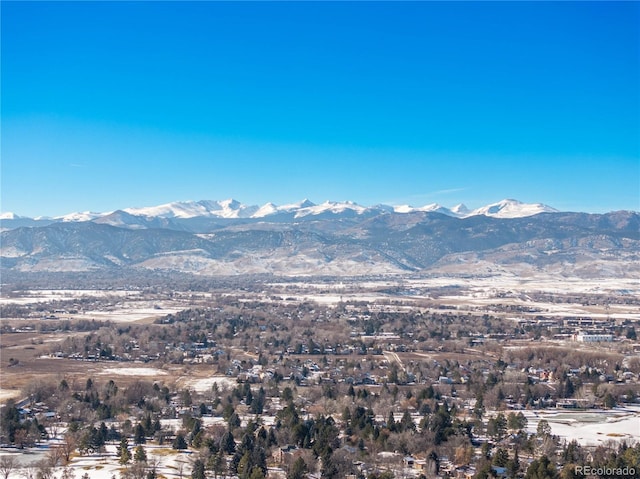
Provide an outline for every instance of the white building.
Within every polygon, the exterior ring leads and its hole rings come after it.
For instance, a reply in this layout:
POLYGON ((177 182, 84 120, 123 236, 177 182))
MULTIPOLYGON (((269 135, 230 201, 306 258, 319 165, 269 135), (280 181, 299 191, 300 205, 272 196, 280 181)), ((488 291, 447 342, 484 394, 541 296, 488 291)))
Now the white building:
POLYGON ((580 342, 613 342, 613 334, 590 334, 579 332, 574 336, 575 341, 580 342))

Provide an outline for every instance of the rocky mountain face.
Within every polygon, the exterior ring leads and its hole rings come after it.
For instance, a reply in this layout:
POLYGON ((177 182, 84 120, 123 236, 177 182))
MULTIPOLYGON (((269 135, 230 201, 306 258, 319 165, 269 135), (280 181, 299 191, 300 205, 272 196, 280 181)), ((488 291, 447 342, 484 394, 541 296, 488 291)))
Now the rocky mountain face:
POLYGON ((332 209, 296 217, 296 210, 260 217, 191 216, 187 217, 145 216, 119 211, 95 217, 88 221, 55 221, 40 226, 20 227, 2 231, 0 253, 3 269, 28 272, 119 270, 124 274, 133 268, 192 273, 202 275, 224 275, 270 273, 277 275, 330 275, 343 276, 428 273, 486 275, 497 271, 518 274, 545 271, 589 277, 607 276, 640 277, 640 215, 636 212, 620 212, 597 214, 551 212, 512 218, 497 217, 480 214, 461 217, 430 211, 397 212, 380 208, 357 211, 352 208, 332 209))

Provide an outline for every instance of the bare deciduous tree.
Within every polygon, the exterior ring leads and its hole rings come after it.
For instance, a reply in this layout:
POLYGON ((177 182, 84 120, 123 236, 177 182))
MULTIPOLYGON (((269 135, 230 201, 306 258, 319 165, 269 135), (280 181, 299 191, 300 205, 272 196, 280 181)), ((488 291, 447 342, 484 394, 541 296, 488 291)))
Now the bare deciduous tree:
POLYGON ((63 440, 60 447, 61 450, 61 454, 64 464, 66 464, 70 461, 71 455, 75 450, 77 445, 77 437, 71 432, 67 432, 64 436, 63 440))
POLYGON ((36 479, 37 475, 37 467, 35 462, 26 465, 20 469, 20 475, 25 479, 36 479))
POLYGON ((3 479, 7 479, 11 473, 18 465, 16 457, 11 455, 4 455, 0 457, 0 474, 3 479))

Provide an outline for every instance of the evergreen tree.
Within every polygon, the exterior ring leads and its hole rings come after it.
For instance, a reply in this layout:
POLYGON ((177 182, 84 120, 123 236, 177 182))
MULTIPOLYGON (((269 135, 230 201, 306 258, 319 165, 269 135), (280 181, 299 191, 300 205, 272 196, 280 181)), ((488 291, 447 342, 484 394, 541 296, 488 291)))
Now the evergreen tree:
POLYGON ((182 433, 178 433, 175 438, 172 445, 173 449, 180 450, 184 450, 188 448, 188 446, 184 436, 182 433))
POLYGON ((444 403, 438 407, 437 412, 431 416, 429 423, 429 429, 434 432, 434 444, 438 445, 447 440, 447 439, 453 432, 451 415, 446 403, 444 403))
POLYGON ((416 426, 408 410, 407 411, 406 409, 400 422, 400 427, 401 431, 414 431, 416 430, 416 426))
POLYGON ((279 444, 275 435, 275 431, 273 427, 269 429, 269 431, 267 440, 267 444, 269 447, 272 446, 279 444))
POLYGON ((498 413, 496 416, 490 419, 487 424, 487 434, 492 437, 499 441, 503 439, 506 433, 507 427, 507 421, 503 413, 498 413))
POLYGON ((220 443, 220 448, 224 453, 229 454, 233 454, 236 449, 235 441, 233 435, 231 431, 227 431, 222 437, 220 443))
POLYGON ((476 474, 474 475, 474 479, 489 479, 493 477, 491 473, 492 473, 491 464, 488 460, 482 459, 476 466, 476 474))
POLYGON ((263 470, 259 467, 256 466, 252 468, 251 473, 248 477, 248 479, 263 479, 265 478, 265 474, 263 470))
POLYGON ((242 454, 238 449, 234 455, 231 462, 231 470, 237 474, 241 479, 246 479, 249 475, 251 471, 251 459, 250 454, 248 451, 242 454))
POLYGON ((235 411, 231 414, 231 415, 228 420, 228 425, 230 429, 234 429, 240 426, 241 424, 241 420, 239 416, 237 415, 235 411))
POLYGON ((390 410, 386 425, 387 429, 392 432, 396 432, 397 429, 395 421, 393 412, 391 411, 390 410))
MULTIPOLYGON (((317 457, 323 457, 332 453, 340 444, 339 431, 335 425, 333 418, 330 416, 326 418, 321 415, 316 422, 315 429, 315 440, 313 444, 313 450, 317 457)), ((310 427, 311 431, 314 428, 310 427)))
POLYGON ((106 440, 111 441, 117 441, 121 439, 121 435, 117 430, 113 424, 112 424, 108 431, 106 440))
POLYGON ((568 376, 564 384, 564 397, 567 398, 571 398, 574 394, 575 390, 572 382, 570 378, 568 376))
POLYGON ((153 422, 150 414, 148 413, 145 417, 142 422, 142 426, 144 430, 145 436, 152 436, 155 431, 154 430, 153 426, 153 422))
POLYGON ((205 465, 203 461, 197 458, 194 462, 191 474, 191 478, 194 479, 206 479, 205 470, 205 465))
POLYGON ((482 418, 485 412, 485 410, 483 402, 483 396, 481 393, 476 396, 476 401, 473 412, 474 416, 480 421, 482 418))
POLYGON ((117 454, 119 458, 119 462, 122 466, 128 464, 131 460, 131 453, 129 450, 128 440, 124 435, 121 439, 119 446, 117 446, 117 454))
POLYGON ((287 479, 303 479, 307 471, 307 467, 305 462, 300 456, 294 462, 290 468, 287 474, 287 479))
POLYGON ((331 453, 332 452, 328 452, 328 453, 322 456, 321 463, 321 479, 335 479, 339 478, 339 472, 336 465, 333 460, 331 453))
POLYGON ((101 422, 99 430, 99 438, 100 436, 101 445, 105 444, 109 437, 109 431, 105 423, 101 422))
POLYGON ((522 412, 515 413, 511 412, 507 418, 507 425, 510 430, 521 431, 525 429, 528 421, 522 412))
POLYGON ((551 435, 551 428, 547 421, 543 419, 539 421, 536 432, 537 436, 541 438, 545 438, 551 435))
POLYGON ((261 387, 256 395, 253 399, 251 404, 250 411, 254 414, 261 414, 263 413, 266 397, 265 389, 261 387))
POLYGON ((520 471, 520 464, 518 452, 518 449, 515 449, 513 458, 507 461, 506 467, 509 477, 515 478, 520 471))
POLYGON ((147 441, 146 440, 145 429, 143 425, 139 423, 135 428, 134 433, 134 443, 138 445, 143 444, 147 441))
POLYGON ((17 430, 21 429, 20 416, 19 411, 14 402, 11 398, 3 408, 0 423, 0 429, 3 435, 7 437, 9 443, 15 443, 15 435, 17 430))
POLYGON ((605 409, 610 409, 615 407, 616 405, 616 401, 612 394, 609 392, 607 392, 604 397, 603 401, 605 409))
POLYGON ((142 445, 138 445, 135 450, 134 457, 135 462, 146 462, 147 460, 147 456, 145 451, 142 445))
POLYGON ((500 448, 498 448, 495 453, 492 459, 492 462, 494 466, 502 467, 506 467, 507 463, 509 460, 509 455, 506 449, 500 448))
POLYGON ((226 460, 223 451, 218 451, 218 452, 210 456, 207 464, 208 468, 214 472, 214 478, 218 479, 217 478, 219 473, 221 475, 225 473, 226 469, 226 460))
POLYGON ((558 479, 558 473, 554 465, 550 461, 546 455, 542 455, 538 460, 534 460, 529 466, 525 475, 525 479, 558 479))
POLYGON ((203 446, 205 437, 205 435, 204 431, 200 430, 197 434, 193 435, 191 441, 191 446, 197 449, 199 449, 203 446))

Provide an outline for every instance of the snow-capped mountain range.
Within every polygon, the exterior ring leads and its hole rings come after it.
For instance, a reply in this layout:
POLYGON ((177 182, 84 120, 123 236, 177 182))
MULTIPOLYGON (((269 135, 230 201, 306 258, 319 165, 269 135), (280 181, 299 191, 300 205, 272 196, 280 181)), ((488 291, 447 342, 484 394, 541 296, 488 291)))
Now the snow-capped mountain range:
POLYGON ((233 199, 219 201, 197 201, 175 202, 153 207, 135 208, 126 208, 124 212, 137 216, 172 218, 216 217, 223 218, 262 218, 283 213, 292 214, 295 218, 326 213, 338 214, 348 212, 362 214, 371 211, 392 211, 396 213, 427 212, 436 212, 459 218, 478 215, 482 215, 503 218, 510 218, 531 216, 543 212, 557 212, 556 209, 540 203, 528 204, 512 199, 507 199, 470 211, 462 204, 457 205, 450 209, 435 203, 419 207, 407 205, 396 206, 378 205, 370 207, 366 207, 350 201, 339 202, 331 201, 326 201, 320 204, 316 204, 307 199, 297 203, 281 205, 270 203, 260 206, 247 206, 233 199))
POLYGON ((235 200, 178 202, 145 208, 129 208, 108 213, 75 213, 58 218, 34 219, 5 215, 1 218, 0 263, 4 275, 58 272, 108 271, 119 278, 136 277, 143 271, 184 273, 210 276, 248 274, 345 276, 399 274, 533 274, 552 272, 589 277, 640 277, 640 213, 627 211, 598 214, 559 212, 545 205, 506 200, 471 211, 460 205, 449 209, 436 204, 421 207, 380 205, 365 207, 352 202, 327 202, 315 204, 307 200, 287 205, 246 206, 235 200))
MULTIPOLYGON (((306 199, 298 203, 279 205, 268 203, 262 206, 249 206, 232 199, 219 201, 207 200, 174 202, 151 207, 125 208, 121 212, 138 217, 171 219, 175 218, 186 219, 196 218, 247 219, 255 219, 266 218, 284 214, 294 219, 325 214, 340 214, 361 215, 367 213, 393 212, 398 213, 435 212, 458 218, 463 218, 480 215, 498 218, 515 218, 531 216, 541 213, 559 212, 558 210, 540 203, 528 204, 512 199, 507 199, 472 210, 461 204, 448 208, 435 203, 419 207, 408 205, 389 206, 381 205, 366 207, 350 201, 339 202, 331 201, 316 204, 306 199)), ((63 216, 51 218, 40 217, 33 220, 45 220, 71 222, 92 221, 111 216, 118 212, 95 213, 91 212, 75 212, 63 216)), ((0 214, 0 220, 25 220, 30 219, 11 213, 0 214)))

